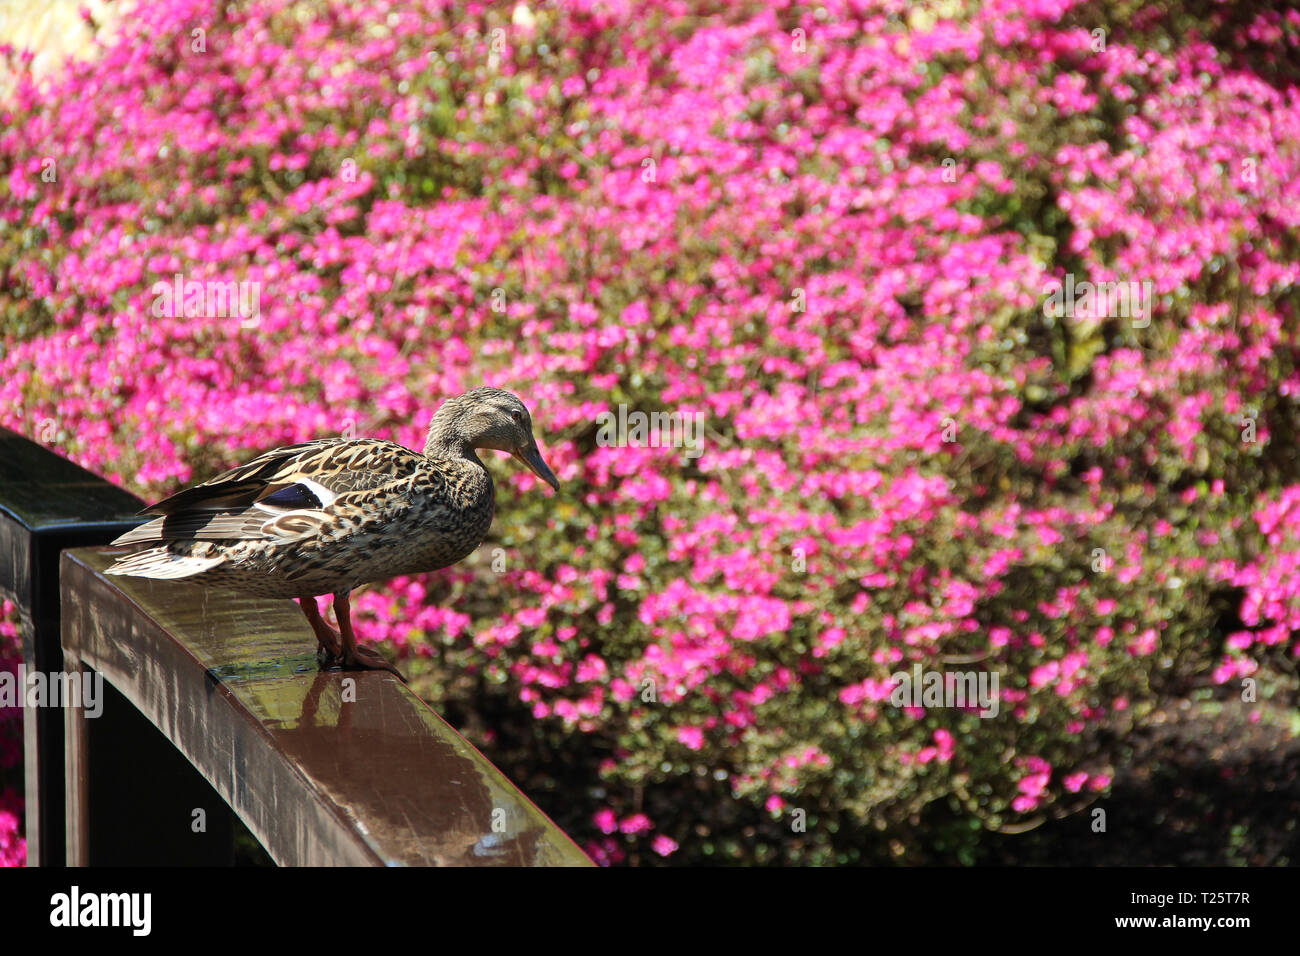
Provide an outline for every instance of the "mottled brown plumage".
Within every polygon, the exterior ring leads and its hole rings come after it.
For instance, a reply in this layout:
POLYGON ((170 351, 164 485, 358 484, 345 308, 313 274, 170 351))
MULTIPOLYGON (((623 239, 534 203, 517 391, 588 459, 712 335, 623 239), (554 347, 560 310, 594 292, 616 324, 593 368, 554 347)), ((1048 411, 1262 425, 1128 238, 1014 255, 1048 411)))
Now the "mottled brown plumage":
POLYGON ((370 439, 325 439, 279 448, 144 510, 156 518, 117 539, 114 544, 154 544, 150 549, 119 559, 106 573, 175 579, 262 596, 299 598, 322 647, 351 666, 394 668, 372 651, 356 647, 348 613, 347 593, 361 584, 447 567, 474 551, 488 531, 494 511, 494 484, 474 449, 506 450, 558 490, 558 483, 537 449, 528 412, 517 397, 498 389, 479 388, 446 402, 433 418, 423 455, 389 441, 370 439), (314 596, 333 593, 341 634, 322 622, 314 596))

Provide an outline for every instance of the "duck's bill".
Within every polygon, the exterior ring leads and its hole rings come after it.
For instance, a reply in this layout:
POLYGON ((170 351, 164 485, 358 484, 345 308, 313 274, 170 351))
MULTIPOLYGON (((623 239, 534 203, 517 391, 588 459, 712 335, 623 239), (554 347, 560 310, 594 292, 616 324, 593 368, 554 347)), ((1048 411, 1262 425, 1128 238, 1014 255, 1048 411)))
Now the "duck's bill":
POLYGON ((555 491, 559 492, 559 481, 543 460, 535 444, 526 451, 512 453, 512 457, 516 458, 538 477, 552 487, 555 491))

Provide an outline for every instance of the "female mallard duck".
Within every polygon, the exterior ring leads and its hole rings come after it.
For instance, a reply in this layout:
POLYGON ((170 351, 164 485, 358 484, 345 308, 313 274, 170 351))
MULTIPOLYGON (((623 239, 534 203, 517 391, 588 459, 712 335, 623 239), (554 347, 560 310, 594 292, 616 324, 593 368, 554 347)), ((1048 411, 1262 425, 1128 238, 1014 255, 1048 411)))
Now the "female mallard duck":
POLYGON ((493 520, 494 486, 475 449, 505 450, 558 491, 558 481, 539 453, 528 410, 516 396, 496 388, 478 388, 445 402, 433 417, 423 455, 388 440, 327 438, 280 448, 141 511, 160 516, 113 541, 114 545, 165 542, 148 550, 119 559, 106 573, 188 581, 262 596, 297 598, 322 648, 345 666, 398 671, 375 651, 359 646, 350 619, 349 593, 361 584, 447 567, 478 547, 493 520), (316 595, 333 594, 338 631, 323 621, 316 604, 316 595))

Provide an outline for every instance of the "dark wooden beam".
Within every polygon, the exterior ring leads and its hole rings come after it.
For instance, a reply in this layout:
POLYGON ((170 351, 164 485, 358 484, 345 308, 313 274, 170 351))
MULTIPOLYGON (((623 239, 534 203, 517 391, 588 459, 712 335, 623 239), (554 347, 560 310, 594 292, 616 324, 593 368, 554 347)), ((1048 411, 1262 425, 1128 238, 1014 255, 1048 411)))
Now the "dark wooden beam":
MULTIPOLYGON (((31 440, 0 427, 0 594, 15 602, 20 616, 23 660, 27 670, 48 674, 64 670, 60 642, 58 569, 59 553, 65 548, 106 543, 141 522, 134 514, 144 505, 137 498, 31 440)), ((64 773, 64 715, 56 708, 37 708, 24 711, 24 771, 29 865, 63 865, 65 861, 64 773)))

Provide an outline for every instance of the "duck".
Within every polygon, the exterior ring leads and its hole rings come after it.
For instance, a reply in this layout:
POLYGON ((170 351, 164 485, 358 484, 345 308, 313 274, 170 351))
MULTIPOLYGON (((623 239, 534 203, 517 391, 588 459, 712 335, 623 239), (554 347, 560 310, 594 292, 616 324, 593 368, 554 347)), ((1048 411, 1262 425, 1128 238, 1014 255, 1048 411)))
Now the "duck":
POLYGON ((479 387, 445 401, 432 417, 422 454, 391 441, 369 438, 326 438, 277 448, 140 511, 152 519, 112 541, 113 546, 150 546, 117 558, 105 573, 184 582, 262 597, 296 599, 316 637, 322 667, 389 671, 405 682, 406 678, 378 652, 359 643, 351 621, 350 593, 362 585, 451 566, 473 552, 486 536, 494 516, 495 494, 492 478, 476 451, 487 449, 505 451, 558 493, 559 482, 540 454, 527 407, 516 395, 497 388, 479 387), (323 619, 316 599, 332 595, 337 630, 323 619))

